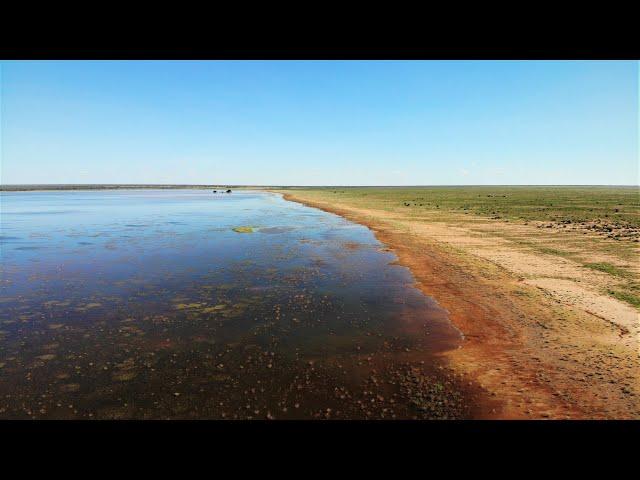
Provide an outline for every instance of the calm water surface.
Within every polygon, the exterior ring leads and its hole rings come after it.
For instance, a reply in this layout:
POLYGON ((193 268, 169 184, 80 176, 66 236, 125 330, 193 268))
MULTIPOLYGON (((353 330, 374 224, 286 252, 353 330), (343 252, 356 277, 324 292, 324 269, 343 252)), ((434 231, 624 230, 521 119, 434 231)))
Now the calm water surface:
POLYGON ((395 256, 385 250, 368 229, 337 216, 286 201, 276 194, 257 192, 213 193, 209 190, 123 190, 117 191, 3 192, 1 198, 2 294, 0 300, 0 418, 420 418, 464 415, 464 406, 455 384, 436 377, 437 352, 457 346, 461 338, 436 303, 411 286, 414 280, 406 268, 393 264, 395 256), (426 381, 438 406, 429 406, 416 399, 415 385, 426 381), (240 227, 251 227, 251 232, 234 231, 240 227))

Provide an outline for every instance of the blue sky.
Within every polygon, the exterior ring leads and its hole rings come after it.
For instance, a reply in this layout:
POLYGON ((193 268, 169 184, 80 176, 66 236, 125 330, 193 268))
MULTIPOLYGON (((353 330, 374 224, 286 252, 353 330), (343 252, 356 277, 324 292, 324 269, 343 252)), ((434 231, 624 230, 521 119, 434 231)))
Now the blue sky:
POLYGON ((588 61, 359 61, 117 62, 1 62, 1 183, 195 183, 300 185, 585 184, 638 184, 638 62, 588 61))

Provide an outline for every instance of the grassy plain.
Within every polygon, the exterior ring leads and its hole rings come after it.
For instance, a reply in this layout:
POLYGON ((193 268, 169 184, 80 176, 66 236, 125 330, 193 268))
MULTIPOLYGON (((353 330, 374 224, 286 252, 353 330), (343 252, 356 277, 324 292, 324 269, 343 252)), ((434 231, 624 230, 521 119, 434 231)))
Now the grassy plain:
MULTIPOLYGON (((640 309, 640 278, 638 250, 640 239, 640 189, 633 186, 610 187, 606 186, 489 186, 445 187, 291 187, 280 191, 302 194, 309 199, 392 213, 399 213, 404 217, 427 222, 446 222, 473 229, 488 221, 492 224, 512 223, 534 227, 524 234, 522 228, 516 233, 508 229, 492 228, 490 234, 508 239, 526 248, 543 254, 565 257, 577 262, 585 268, 600 271, 610 276, 611 283, 603 291, 640 309)), ((486 225, 482 230, 487 233, 486 225)))

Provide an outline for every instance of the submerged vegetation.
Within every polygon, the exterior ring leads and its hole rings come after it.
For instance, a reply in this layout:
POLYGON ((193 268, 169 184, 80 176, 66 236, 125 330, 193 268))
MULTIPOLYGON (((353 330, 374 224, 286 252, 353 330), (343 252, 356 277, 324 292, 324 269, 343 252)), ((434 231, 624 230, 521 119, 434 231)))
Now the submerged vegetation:
POLYGON ((232 229, 234 232, 241 233, 253 233, 254 230, 253 227, 249 226, 238 226, 240 227, 235 227, 232 229))

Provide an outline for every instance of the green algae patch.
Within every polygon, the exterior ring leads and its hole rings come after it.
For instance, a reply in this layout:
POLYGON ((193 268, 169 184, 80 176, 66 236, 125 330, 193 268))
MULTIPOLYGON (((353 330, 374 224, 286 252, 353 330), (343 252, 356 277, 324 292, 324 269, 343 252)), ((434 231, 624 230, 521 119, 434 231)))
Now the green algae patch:
POLYGON ((217 306, 203 308, 201 311, 203 313, 212 313, 218 311, 223 310, 227 308, 227 305, 221 304, 219 305, 215 305, 217 306))
POLYGON ((232 229, 234 232, 241 233, 253 233, 254 230, 253 227, 249 226, 241 226, 239 227, 235 227, 232 229))
POLYGON ((45 354, 37 357, 38 359, 46 361, 55 359, 57 355, 53 354, 45 354))
POLYGON ((132 371, 125 371, 121 372, 117 372, 112 375, 112 379, 115 381, 126 382, 134 379, 137 375, 137 373, 132 371))
POLYGON ((52 300, 53 301, 48 301, 43 303, 44 306, 47 307, 57 306, 62 307, 69 306, 70 304, 70 302, 66 301, 65 302, 52 300))
POLYGON ((86 303, 88 304, 81 305, 75 308, 74 310, 78 312, 85 312, 90 309, 101 307, 103 305, 100 303, 86 303))
POLYGON ((191 309, 198 308, 204 305, 205 304, 199 303, 192 303, 184 304, 186 303, 175 304, 174 307, 175 309, 180 310, 191 309))
POLYGON ((218 304, 214 306, 210 306, 205 303, 179 303, 172 306, 177 310, 187 310, 193 314, 207 314, 219 312, 224 310, 228 308, 229 306, 225 304, 218 304))

